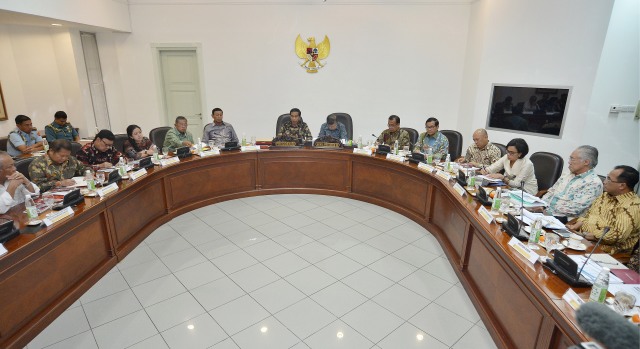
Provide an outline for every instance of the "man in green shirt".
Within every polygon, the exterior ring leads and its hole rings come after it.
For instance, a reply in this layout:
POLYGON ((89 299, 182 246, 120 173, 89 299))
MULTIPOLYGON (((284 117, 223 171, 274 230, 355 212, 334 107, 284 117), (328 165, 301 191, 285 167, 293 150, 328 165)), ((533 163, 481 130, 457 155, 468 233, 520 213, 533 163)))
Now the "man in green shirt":
POLYGON ((187 131, 188 123, 186 118, 182 116, 178 116, 175 120, 174 128, 170 129, 167 133, 163 144, 163 148, 169 148, 173 150, 185 146, 190 147, 194 144, 194 140, 192 134, 187 131))

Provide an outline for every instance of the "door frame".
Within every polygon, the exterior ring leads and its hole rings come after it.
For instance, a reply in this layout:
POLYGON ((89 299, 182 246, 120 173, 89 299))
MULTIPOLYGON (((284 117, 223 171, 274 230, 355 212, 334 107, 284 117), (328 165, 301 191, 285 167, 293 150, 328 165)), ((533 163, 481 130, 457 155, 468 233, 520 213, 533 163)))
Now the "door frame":
POLYGON ((202 56, 202 43, 151 43, 153 68, 156 84, 156 92, 159 110, 163 116, 163 120, 160 120, 160 124, 172 127, 176 117, 168 115, 165 100, 163 88, 163 83, 161 59, 160 51, 193 51, 195 50, 198 68, 200 96, 203 126, 210 116, 207 112, 206 101, 205 96, 206 96, 204 80, 204 68, 202 56))

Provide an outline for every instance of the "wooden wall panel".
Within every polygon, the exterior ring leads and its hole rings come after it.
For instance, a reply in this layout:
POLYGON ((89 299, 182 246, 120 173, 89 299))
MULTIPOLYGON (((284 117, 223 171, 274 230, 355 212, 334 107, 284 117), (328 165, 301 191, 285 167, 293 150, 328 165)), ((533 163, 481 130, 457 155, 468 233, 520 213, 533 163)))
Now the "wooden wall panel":
POLYGON ((436 189, 433 197, 433 201, 431 205, 431 223, 437 226, 445 235, 451 246, 456 256, 455 260, 461 264, 461 258, 464 254, 463 250, 467 227, 467 223, 459 211, 443 191, 436 189))
POLYGON ((311 157, 307 156, 301 157, 291 155, 278 157, 276 152, 276 155, 272 154, 268 157, 259 159, 259 166, 260 184, 262 189, 294 188, 322 189, 342 191, 348 191, 349 184, 348 158, 342 156, 338 157, 327 152, 328 157, 311 157))

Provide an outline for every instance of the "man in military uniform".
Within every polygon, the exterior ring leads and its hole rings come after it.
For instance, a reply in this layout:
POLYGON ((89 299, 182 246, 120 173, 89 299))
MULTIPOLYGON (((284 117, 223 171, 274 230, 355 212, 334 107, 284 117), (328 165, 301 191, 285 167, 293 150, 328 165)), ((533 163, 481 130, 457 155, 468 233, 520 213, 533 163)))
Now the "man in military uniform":
POLYGON ((37 157, 32 161, 29 167, 29 176, 32 182, 36 184, 40 189, 43 192, 55 187, 66 186, 71 186, 76 183, 72 178, 75 176, 82 176, 86 167, 79 161, 75 157, 71 156, 72 145, 68 140, 60 139, 52 142, 46 156, 37 157))
POLYGON ((32 122, 30 118, 24 115, 19 115, 15 117, 16 127, 9 135, 7 145, 7 151, 11 157, 16 157, 25 154, 29 154, 43 149, 42 139, 36 131, 32 130, 32 122))
POLYGON ((400 130, 400 118, 395 115, 391 115, 388 119, 388 129, 384 130, 377 139, 378 143, 390 146, 394 145, 397 139, 400 148, 410 145, 410 138, 409 133, 405 130, 400 130))
POLYGON ((283 123, 278 131, 277 136, 279 138, 284 137, 288 137, 296 139, 309 140, 313 138, 309 128, 307 124, 301 120, 301 111, 297 108, 293 108, 290 112, 290 120, 283 123))
POLYGON ((52 142, 58 139, 65 139, 69 141, 78 141, 79 137, 78 133, 71 124, 67 122, 67 114, 63 111, 57 111, 54 116, 54 121, 50 124, 45 126, 45 130, 46 138, 48 142, 52 142))
POLYGON ((193 135, 188 131, 187 132, 188 123, 187 119, 183 116, 178 116, 175 120, 174 128, 170 129, 167 133, 163 144, 163 148, 168 148, 172 150, 182 147, 191 147, 194 143, 193 135))

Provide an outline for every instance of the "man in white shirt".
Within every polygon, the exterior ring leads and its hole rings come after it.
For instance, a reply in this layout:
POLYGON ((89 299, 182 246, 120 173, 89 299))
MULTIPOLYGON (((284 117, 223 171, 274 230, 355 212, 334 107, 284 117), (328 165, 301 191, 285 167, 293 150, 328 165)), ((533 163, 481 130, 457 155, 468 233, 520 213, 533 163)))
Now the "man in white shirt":
POLYGON ((13 160, 7 152, 0 151, 0 213, 5 213, 12 207, 24 202, 27 194, 39 194, 39 188, 31 182, 21 173, 17 171, 13 160))

